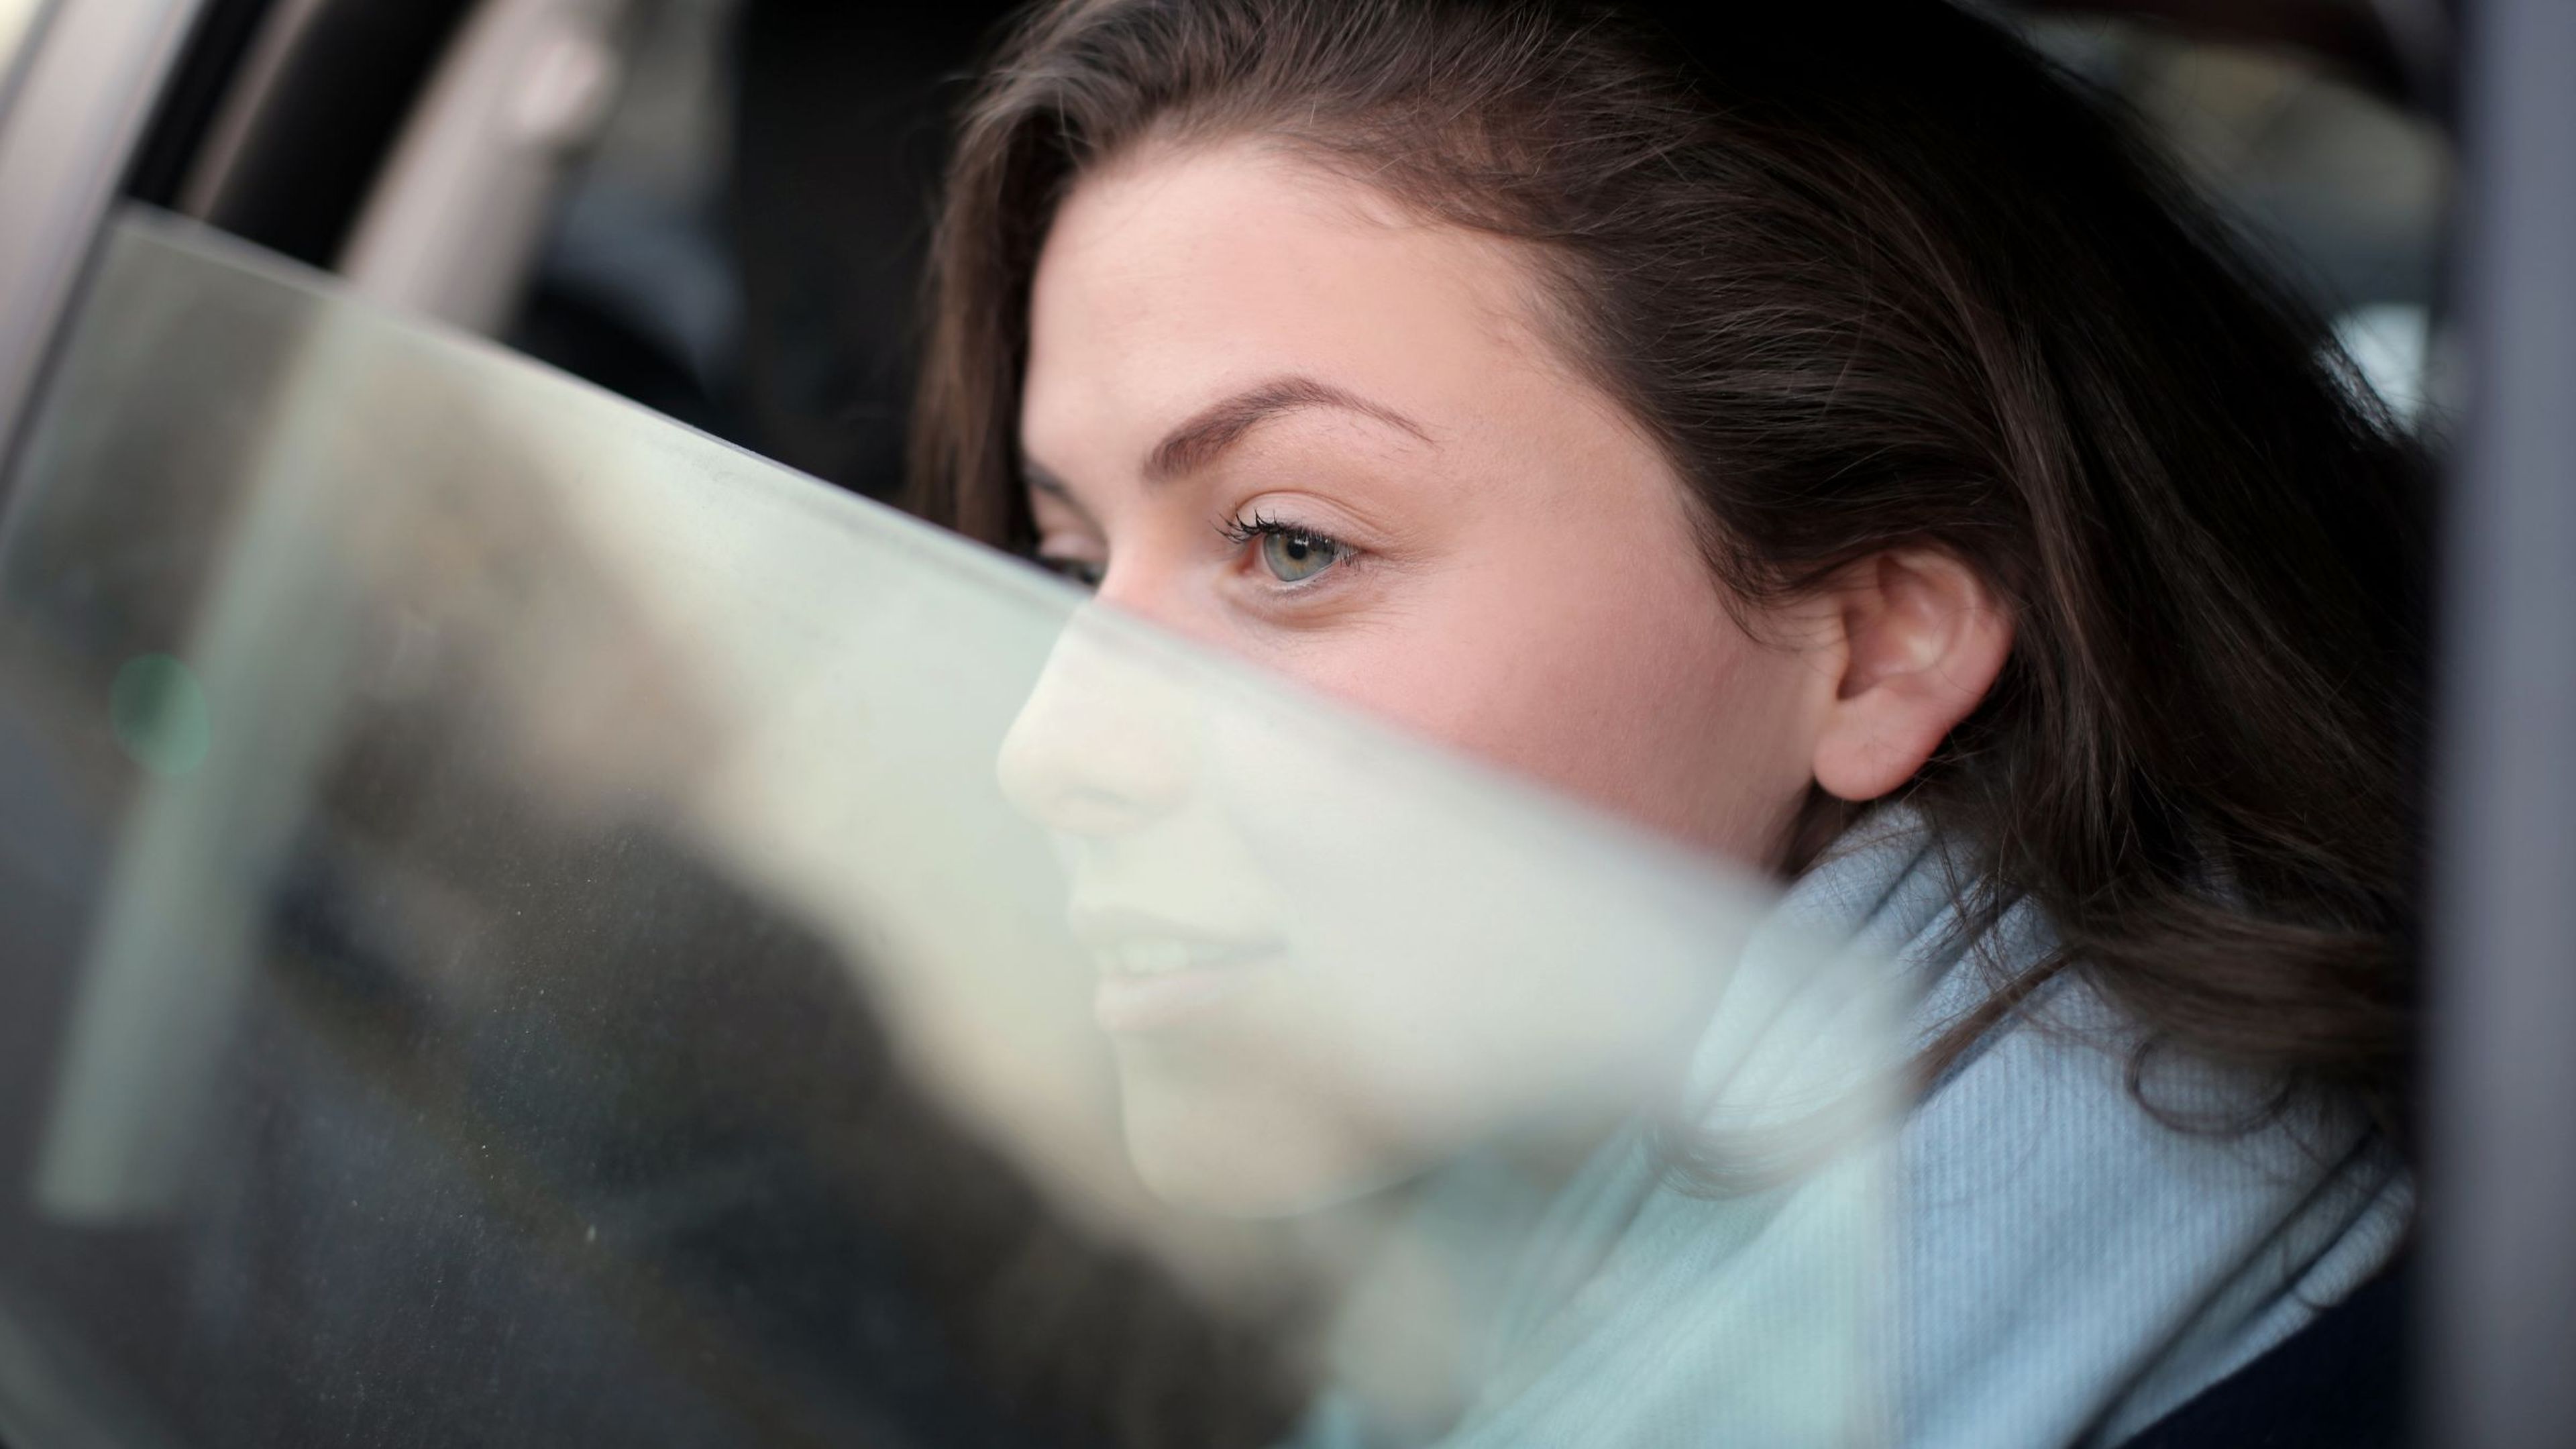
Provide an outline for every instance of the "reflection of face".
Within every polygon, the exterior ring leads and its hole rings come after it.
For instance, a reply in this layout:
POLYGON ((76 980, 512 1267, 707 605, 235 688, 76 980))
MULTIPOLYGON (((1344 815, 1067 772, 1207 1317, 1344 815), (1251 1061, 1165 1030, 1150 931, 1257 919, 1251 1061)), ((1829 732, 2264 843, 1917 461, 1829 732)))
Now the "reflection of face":
MULTIPOLYGON (((1096 582, 1102 603, 1319 688, 1417 733, 1561 788, 1632 820, 1757 866, 1773 860, 1806 783, 1813 689, 1798 689, 1799 656, 1755 643, 1734 622, 1696 546, 1678 479, 1644 434, 1551 350, 1531 316, 1534 279, 1509 246, 1408 218, 1366 188, 1247 144, 1135 156, 1079 183, 1056 218, 1034 282, 1022 433, 1043 555, 1096 582)), ((1477 992, 1476 981, 1432 969, 1321 1011, 1317 993, 1259 1008, 1268 1024, 1310 1014, 1316 1071, 1365 1072, 1319 1045, 1414 1055, 1441 1107, 1352 1128, 1348 1102, 1328 1132, 1306 1097, 1263 1081, 1221 1024, 1253 1013, 1304 912, 1341 913, 1300 893, 1287 857, 1384 849, 1329 787, 1276 778, 1277 755, 1206 717, 1146 742, 1130 719, 1070 702, 1114 695, 1131 716, 1152 690, 1066 688, 1069 656, 1097 652, 1071 639, 1007 747, 1003 775, 1015 799, 1064 837, 1076 920, 1104 966, 1100 1014, 1116 1039, 1139 1166, 1174 1190, 1281 1203, 1387 1176, 1533 1107, 1526 1083, 1474 1078, 1515 1071, 1508 1036, 1435 991, 1477 992), (1209 1180, 1239 1175, 1255 1135, 1268 1177, 1222 1190, 1209 1180), (1487 1040, 1481 1055, 1440 1039, 1450 1025, 1487 1040), (1297 847, 1264 850, 1285 824, 1297 847)))

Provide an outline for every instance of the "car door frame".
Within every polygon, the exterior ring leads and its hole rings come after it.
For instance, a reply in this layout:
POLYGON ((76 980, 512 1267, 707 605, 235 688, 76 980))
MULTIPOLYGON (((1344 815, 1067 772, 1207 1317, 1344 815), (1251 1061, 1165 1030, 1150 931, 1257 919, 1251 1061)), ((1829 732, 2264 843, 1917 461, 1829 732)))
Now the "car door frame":
POLYGON ((0 105, 0 265, 0 511, 7 506, 9 473, 63 322, 74 304, 131 156, 203 0, 56 0, 32 21, 12 81, 0 105))

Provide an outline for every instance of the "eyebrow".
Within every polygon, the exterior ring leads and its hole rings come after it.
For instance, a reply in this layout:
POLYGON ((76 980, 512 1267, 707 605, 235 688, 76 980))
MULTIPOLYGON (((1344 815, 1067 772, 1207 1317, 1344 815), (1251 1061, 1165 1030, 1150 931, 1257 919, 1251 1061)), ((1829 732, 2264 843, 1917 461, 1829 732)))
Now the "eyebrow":
MULTIPOLYGON (((1169 481, 1208 466, 1262 422, 1287 414, 1321 407, 1364 416, 1427 443, 1432 440, 1426 429, 1400 412, 1311 377, 1292 375, 1269 380, 1205 407, 1169 432, 1146 456, 1142 474, 1149 484, 1169 481)), ((1066 484, 1024 452, 1018 461, 1025 486, 1060 500, 1089 520, 1090 515, 1066 484)))
POLYGON ((1143 472, 1147 482, 1166 481, 1204 468, 1263 421, 1289 413, 1321 407, 1361 415, 1429 443, 1427 430, 1399 412, 1313 378, 1293 375, 1270 380, 1208 406, 1176 427, 1147 455, 1143 472))
POLYGON ((1034 492, 1045 494, 1059 501, 1095 527, 1096 523, 1089 511, 1063 481, 1023 452, 1019 459, 1019 469, 1025 486, 1034 492))

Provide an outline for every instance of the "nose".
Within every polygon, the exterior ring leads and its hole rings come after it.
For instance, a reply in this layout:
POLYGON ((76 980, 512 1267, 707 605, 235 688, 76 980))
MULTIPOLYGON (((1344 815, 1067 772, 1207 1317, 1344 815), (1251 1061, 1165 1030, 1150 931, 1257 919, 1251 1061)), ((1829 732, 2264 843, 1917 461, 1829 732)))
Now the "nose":
POLYGON ((1061 833, 1102 838, 1132 832, 1177 810, 1195 788, 1198 765, 1196 705, 1178 659, 1151 645, 1132 621, 1105 616, 1096 604, 1073 616, 1001 746, 996 770, 1004 796, 1023 814, 1061 833))

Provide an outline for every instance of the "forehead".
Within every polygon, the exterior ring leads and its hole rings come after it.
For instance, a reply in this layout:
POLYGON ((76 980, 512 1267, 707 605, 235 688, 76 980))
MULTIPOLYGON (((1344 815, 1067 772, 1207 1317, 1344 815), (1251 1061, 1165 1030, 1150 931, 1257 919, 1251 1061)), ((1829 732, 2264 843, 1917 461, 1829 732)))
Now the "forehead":
POLYGON ((1032 294, 1022 427, 1029 451, 1062 468, 1114 467, 1150 448, 1158 429, 1231 392, 1287 373, 1311 375, 1426 420, 1466 418, 1522 378, 1550 370, 1528 319, 1529 270, 1508 245, 1452 227, 1417 220, 1371 189, 1268 147, 1235 144, 1150 150, 1084 178, 1064 202, 1040 258, 1032 294))

